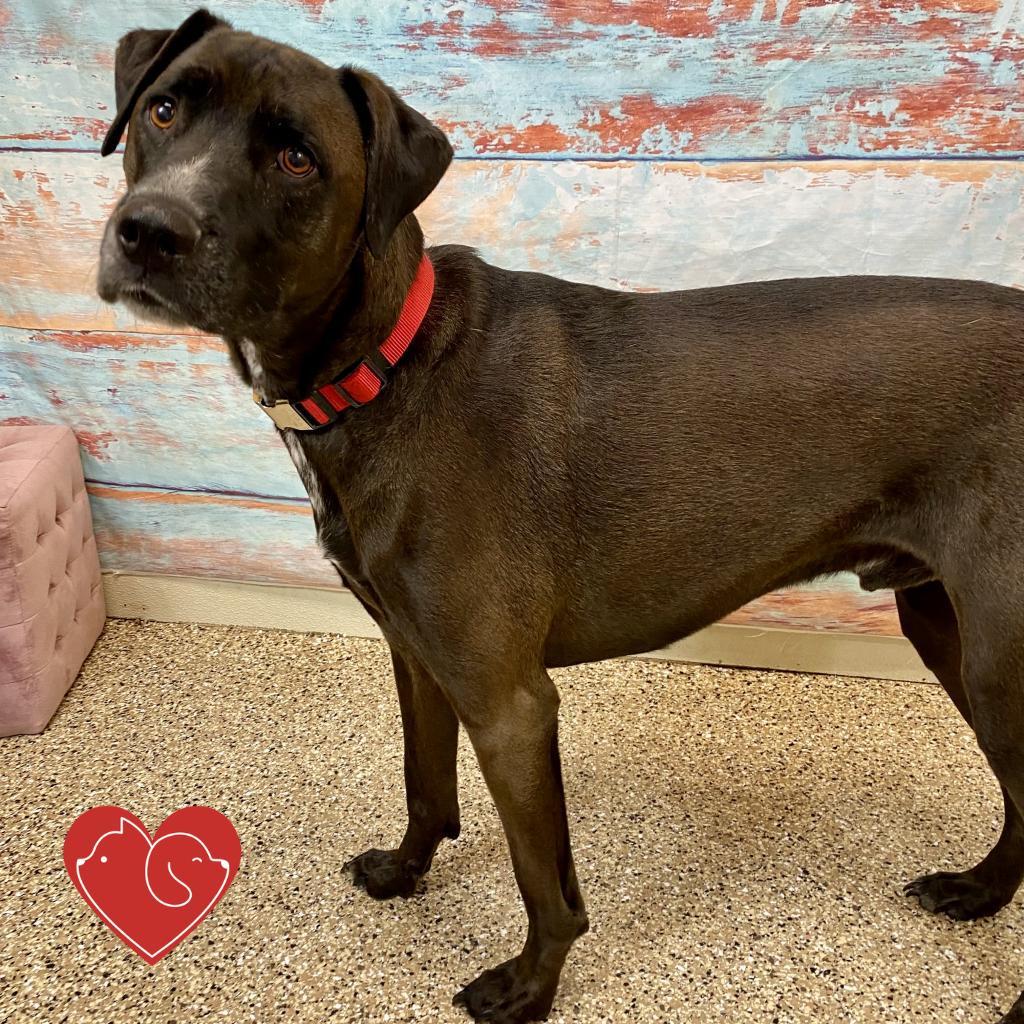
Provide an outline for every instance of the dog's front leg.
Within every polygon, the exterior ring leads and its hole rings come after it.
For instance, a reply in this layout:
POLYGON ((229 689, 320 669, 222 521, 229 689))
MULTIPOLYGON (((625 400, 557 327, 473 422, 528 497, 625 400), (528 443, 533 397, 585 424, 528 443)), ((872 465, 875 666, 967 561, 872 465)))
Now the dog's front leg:
POLYGON ((429 868, 435 851, 442 838, 457 838, 460 828, 456 767, 458 720, 446 697, 425 670, 392 650, 392 658, 402 717, 404 740, 404 762, 408 817, 406 833, 399 847, 393 850, 370 850, 346 864, 355 882, 373 896, 380 899, 413 895, 418 880, 429 868))
POLYGON ((516 957, 485 972, 455 996, 455 1003, 464 1006, 473 1018, 508 1024, 545 1020, 550 1010, 564 961, 572 942, 589 927, 571 855, 557 737, 558 694, 549 676, 541 669, 531 678, 502 685, 497 681, 483 681, 452 691, 453 701, 471 740, 506 833, 516 877, 528 916, 528 935, 523 951, 516 957))

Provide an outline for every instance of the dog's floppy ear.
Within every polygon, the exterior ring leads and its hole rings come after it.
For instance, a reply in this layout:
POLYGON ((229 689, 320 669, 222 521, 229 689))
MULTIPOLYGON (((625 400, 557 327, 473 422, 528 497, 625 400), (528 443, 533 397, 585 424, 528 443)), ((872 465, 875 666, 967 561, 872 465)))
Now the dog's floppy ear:
POLYGON ((213 28, 228 24, 201 8, 193 13, 175 30, 136 30, 128 33, 119 40, 115 58, 115 88, 117 111, 114 121, 102 142, 101 154, 106 157, 116 148, 140 95, 174 59, 184 52, 213 28))
POLYGON ((436 187, 452 159, 453 150, 443 132, 405 102, 376 76, 356 68, 345 67, 340 70, 342 85, 358 113, 363 135, 367 167, 364 210, 364 233, 371 252, 376 258, 383 258, 395 229, 436 187))

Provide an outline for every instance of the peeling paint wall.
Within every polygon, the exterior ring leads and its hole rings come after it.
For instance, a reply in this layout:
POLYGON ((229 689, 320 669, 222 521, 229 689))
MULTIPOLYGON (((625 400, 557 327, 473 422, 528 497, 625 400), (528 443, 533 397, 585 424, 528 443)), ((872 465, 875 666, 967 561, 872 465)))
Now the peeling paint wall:
MULTIPOLYGON (((852 273, 896 273, 975 278, 1024 287, 1024 0, 886 0, 832 3, 819 0, 425 0, 222 0, 209 6, 238 26, 294 44, 336 64, 357 63, 379 73, 449 133, 458 153, 452 170, 421 212, 429 240, 474 244, 493 262, 626 289, 657 290, 778 277, 852 273)), ((315 546, 308 504, 287 455, 264 417, 246 400, 217 341, 194 333, 171 334, 100 303, 93 292, 102 222, 123 186, 119 163, 96 152, 112 112, 112 56, 118 35, 136 26, 174 26, 194 5, 166 0, 0 0, 0 422, 63 421, 75 428, 81 443, 106 568, 335 585, 315 546)), ((890 594, 863 594, 850 577, 768 596, 733 616, 736 622, 877 633, 896 632, 890 594)))

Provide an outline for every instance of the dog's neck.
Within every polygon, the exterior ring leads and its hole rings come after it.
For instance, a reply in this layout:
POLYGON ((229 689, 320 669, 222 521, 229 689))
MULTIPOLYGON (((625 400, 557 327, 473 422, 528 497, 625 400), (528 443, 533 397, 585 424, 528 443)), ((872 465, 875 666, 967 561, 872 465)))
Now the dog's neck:
POLYGON ((424 240, 418 222, 411 214, 399 225, 383 259, 375 259, 361 243, 333 290, 318 307, 295 319, 279 337, 225 339, 244 379, 268 402, 301 399, 338 376, 345 369, 380 346, 396 323, 422 257, 424 240))

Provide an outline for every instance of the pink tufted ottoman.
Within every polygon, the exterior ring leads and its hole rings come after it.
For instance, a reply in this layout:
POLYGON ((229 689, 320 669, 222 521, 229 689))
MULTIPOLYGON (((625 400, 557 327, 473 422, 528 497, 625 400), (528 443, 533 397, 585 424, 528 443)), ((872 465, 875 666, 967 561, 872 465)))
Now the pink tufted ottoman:
POLYGON ((105 613, 98 558, 77 442, 71 429, 60 426, 0 426, 0 736, 42 731, 66 693, 103 628, 105 613))

